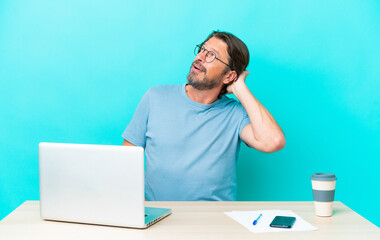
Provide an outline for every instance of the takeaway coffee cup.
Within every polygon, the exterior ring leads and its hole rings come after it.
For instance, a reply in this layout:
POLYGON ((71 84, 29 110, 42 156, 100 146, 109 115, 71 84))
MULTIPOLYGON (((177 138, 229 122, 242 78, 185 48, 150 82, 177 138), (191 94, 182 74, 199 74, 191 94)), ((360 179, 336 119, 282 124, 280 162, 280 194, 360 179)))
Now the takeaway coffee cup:
POLYGON ((317 216, 332 216, 333 203, 334 199, 336 181, 337 179, 334 174, 330 173, 314 173, 311 178, 312 183, 313 195, 315 207, 315 212, 317 216))

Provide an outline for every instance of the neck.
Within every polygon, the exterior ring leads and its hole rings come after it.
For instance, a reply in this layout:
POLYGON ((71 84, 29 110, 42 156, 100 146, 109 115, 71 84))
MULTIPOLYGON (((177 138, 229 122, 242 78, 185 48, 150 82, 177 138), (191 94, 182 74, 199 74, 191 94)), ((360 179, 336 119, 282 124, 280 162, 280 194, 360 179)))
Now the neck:
POLYGON ((220 92, 220 90, 219 88, 215 88, 207 90, 199 90, 190 85, 186 85, 185 90, 186 88, 186 93, 189 98, 194 101, 203 104, 210 104, 218 100, 218 96, 220 92))

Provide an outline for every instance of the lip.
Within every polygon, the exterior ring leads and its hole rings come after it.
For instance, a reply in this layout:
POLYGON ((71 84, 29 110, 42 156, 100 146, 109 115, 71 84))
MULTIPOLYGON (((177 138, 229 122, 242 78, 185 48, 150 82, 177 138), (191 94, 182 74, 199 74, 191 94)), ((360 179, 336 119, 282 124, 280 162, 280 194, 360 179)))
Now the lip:
POLYGON ((202 72, 201 67, 193 63, 192 66, 192 70, 196 72, 202 73, 203 71, 202 72))

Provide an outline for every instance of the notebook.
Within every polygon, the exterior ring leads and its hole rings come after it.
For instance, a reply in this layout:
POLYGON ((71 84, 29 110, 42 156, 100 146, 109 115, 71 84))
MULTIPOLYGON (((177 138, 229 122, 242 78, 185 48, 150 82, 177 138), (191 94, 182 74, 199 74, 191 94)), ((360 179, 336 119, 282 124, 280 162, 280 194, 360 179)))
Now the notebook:
POLYGON ((162 208, 149 208, 144 206, 144 149, 140 147, 79 144, 51 143, 39 143, 40 200, 41 214, 42 219, 59 221, 137 228, 146 228, 171 214, 171 210, 162 208))

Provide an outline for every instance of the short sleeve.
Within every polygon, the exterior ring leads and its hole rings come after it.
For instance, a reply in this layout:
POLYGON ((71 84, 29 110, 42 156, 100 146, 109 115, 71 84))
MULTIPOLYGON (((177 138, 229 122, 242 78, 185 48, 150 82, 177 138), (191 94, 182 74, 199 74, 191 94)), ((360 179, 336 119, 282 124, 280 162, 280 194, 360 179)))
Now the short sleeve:
POLYGON ((149 89, 145 94, 140 101, 132 118, 130 122, 124 131, 122 135, 123 138, 133 144, 145 148, 146 142, 146 134, 148 121, 149 117, 150 107, 150 98, 149 89))
POLYGON ((241 106, 242 110, 242 119, 240 123, 238 131, 239 133, 239 137, 241 140, 241 133, 244 127, 248 125, 250 122, 249 116, 248 115, 245 109, 241 106))

